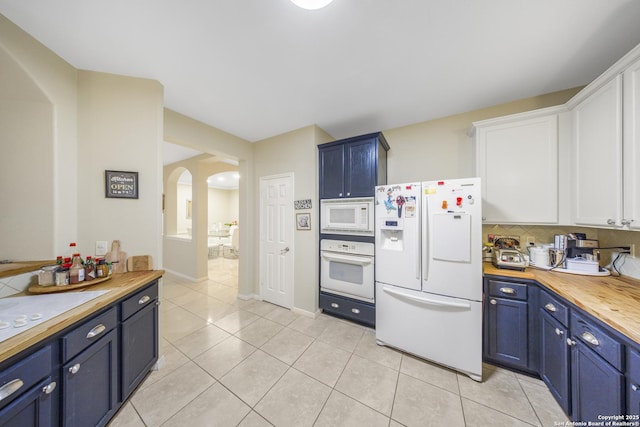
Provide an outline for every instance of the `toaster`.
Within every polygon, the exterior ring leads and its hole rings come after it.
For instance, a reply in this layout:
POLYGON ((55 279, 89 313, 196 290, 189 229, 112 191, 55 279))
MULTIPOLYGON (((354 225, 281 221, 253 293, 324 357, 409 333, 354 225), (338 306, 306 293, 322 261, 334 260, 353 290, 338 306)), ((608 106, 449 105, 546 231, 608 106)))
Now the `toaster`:
POLYGON ((528 264, 523 254, 521 254, 518 250, 514 249, 506 249, 494 248, 492 256, 492 263, 496 268, 524 271, 528 264))

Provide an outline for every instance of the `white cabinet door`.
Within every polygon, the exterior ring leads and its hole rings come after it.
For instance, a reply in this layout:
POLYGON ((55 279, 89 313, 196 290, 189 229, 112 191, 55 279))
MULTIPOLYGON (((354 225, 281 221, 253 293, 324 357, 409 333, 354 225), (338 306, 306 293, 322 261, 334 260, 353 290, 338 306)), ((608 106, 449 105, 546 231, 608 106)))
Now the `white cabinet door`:
POLYGON ((575 107, 573 111, 574 132, 572 165, 573 215, 574 223, 580 225, 607 226, 615 225, 622 217, 622 76, 618 75, 575 107))
POLYGON ((483 208, 483 219, 485 223, 493 223, 554 224, 558 223, 558 118, 556 109, 549 109, 542 117, 539 112, 474 123, 475 128, 476 174, 482 178, 483 208))
POLYGON ((631 229, 640 229, 640 59, 625 70, 623 83, 624 91, 624 158, 623 162, 624 180, 624 213, 621 225, 628 222, 631 229))

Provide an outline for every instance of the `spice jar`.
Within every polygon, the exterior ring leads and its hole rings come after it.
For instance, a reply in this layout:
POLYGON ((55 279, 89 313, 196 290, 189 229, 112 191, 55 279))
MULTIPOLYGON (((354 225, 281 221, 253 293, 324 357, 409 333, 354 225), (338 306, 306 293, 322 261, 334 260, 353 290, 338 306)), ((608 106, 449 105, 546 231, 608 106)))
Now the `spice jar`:
POLYGON ((52 265, 50 266, 44 266, 37 272, 38 276, 38 284, 42 286, 52 286, 55 282, 55 274, 58 268, 58 265, 52 265))
POLYGON ((109 274, 109 269, 105 259, 103 258, 99 258, 95 261, 97 262, 96 269, 96 277, 99 278, 104 278, 108 276, 109 274))
POLYGON ((63 264, 56 272, 56 283, 55 281, 56 286, 64 286, 69 284, 69 268, 71 264, 63 264))

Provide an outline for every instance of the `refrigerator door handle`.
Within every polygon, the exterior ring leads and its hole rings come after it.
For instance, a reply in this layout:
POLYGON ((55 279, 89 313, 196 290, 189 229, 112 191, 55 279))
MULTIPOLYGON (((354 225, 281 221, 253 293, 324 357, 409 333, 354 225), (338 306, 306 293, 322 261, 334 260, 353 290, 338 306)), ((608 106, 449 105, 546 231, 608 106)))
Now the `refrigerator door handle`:
POLYGON ((418 297, 413 295, 409 295, 391 288, 384 286, 383 291, 389 294, 397 296, 404 298, 423 304, 428 305, 432 305, 448 307, 470 309, 470 304, 466 303, 446 302, 425 298, 418 297))

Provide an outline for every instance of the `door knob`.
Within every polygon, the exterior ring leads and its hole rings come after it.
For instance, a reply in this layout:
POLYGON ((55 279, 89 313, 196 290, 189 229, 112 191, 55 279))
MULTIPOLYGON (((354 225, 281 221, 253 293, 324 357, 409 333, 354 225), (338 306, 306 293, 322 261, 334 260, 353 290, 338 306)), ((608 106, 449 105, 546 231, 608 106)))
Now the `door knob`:
POLYGON ((279 252, 282 254, 284 254, 290 251, 289 247, 287 247, 283 249, 279 252))

